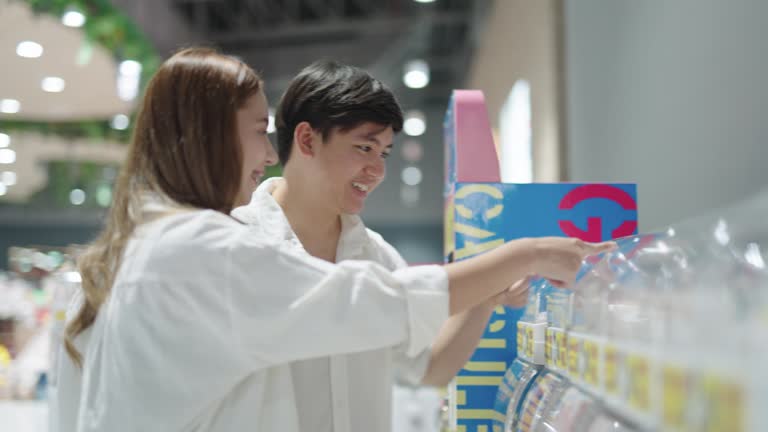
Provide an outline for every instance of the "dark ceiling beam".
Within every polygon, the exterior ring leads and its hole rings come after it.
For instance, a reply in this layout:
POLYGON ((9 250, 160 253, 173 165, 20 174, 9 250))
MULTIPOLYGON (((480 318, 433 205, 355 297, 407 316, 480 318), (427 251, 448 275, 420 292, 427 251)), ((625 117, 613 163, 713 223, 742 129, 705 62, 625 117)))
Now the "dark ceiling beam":
MULTIPOLYGON (((316 23, 290 24, 268 29, 252 29, 247 26, 223 32, 208 33, 207 38, 212 42, 223 45, 230 44, 247 44, 252 46, 277 44, 282 45, 307 44, 336 40, 359 39, 366 35, 388 33, 394 30, 406 28, 418 17, 377 17, 360 19, 342 18, 327 19, 316 23)), ((440 12, 434 14, 431 19, 440 24, 460 24, 464 22, 463 14, 456 12, 440 12)))

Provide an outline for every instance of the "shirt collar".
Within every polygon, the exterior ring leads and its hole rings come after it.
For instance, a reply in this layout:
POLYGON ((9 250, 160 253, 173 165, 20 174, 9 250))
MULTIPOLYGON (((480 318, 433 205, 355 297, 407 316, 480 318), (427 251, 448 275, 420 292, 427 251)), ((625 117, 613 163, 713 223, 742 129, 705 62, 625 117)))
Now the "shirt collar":
MULTIPOLYGON (((262 182, 254 192, 248 205, 236 208, 232 212, 232 216, 249 225, 259 225, 261 234, 274 241, 288 241, 296 245, 301 246, 300 242, 293 231, 282 209, 272 195, 275 189, 285 180, 280 177, 272 177, 262 182)), ((366 229, 359 216, 348 214, 341 215, 342 229, 337 250, 337 260, 356 258, 362 253, 364 247, 370 240, 366 229)))

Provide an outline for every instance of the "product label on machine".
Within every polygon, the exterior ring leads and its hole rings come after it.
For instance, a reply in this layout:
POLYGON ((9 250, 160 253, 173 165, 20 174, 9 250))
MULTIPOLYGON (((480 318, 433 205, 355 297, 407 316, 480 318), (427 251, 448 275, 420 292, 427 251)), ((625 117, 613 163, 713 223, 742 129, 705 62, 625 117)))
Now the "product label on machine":
POLYGON ((700 429, 707 432, 726 431, 745 431, 745 398, 743 385, 734 379, 714 373, 705 373, 702 378, 702 384, 705 406, 702 411, 704 419, 699 426, 704 426, 700 429))
POLYGON ((557 369, 564 372, 567 368, 567 357, 568 353, 567 344, 567 337, 565 332, 559 329, 555 334, 555 348, 558 354, 555 356, 557 369))
POLYGON ((617 398, 621 396, 619 384, 619 362, 623 360, 620 356, 616 347, 606 342, 604 349, 603 371, 604 383, 604 388, 607 393, 617 398))
POLYGON ((599 387, 599 377, 598 373, 599 369, 600 349, 600 344, 596 341, 588 338, 583 341, 584 363, 584 368, 582 378, 585 383, 595 388, 599 387))
POLYGON ((583 367, 582 346, 582 340, 579 336, 572 334, 568 334, 567 343, 568 341, 568 374, 571 378, 578 379, 580 378, 583 367))
POLYGON ((638 411, 646 413, 650 411, 650 363, 647 357, 639 354, 629 354, 626 360, 628 375, 629 405, 638 411))
POLYGON ((556 353, 555 342, 555 332, 550 328, 546 328, 545 347, 545 363, 548 368, 555 368, 555 357, 556 353))
POLYGON ((686 421, 687 402, 693 395, 689 394, 691 387, 692 378, 684 367, 668 364, 663 367, 662 374, 662 418, 664 426, 670 430, 681 431, 687 430, 686 421))
MULTIPOLYGON (((634 234, 637 224, 636 186, 629 184, 511 184, 485 183, 456 183, 453 187, 445 189, 453 194, 445 198, 450 202, 452 241, 447 241, 446 259, 456 261, 462 260, 490 250, 510 240, 525 237, 552 236, 575 236, 587 241, 597 241, 634 234)), ((494 313, 479 346, 469 362, 457 377, 457 388, 464 396, 457 408, 458 424, 467 432, 491 430, 491 420, 497 388, 506 370, 518 353, 532 359, 535 353, 533 327, 529 331, 517 325, 523 309, 498 308, 494 313)), ((557 332, 547 351, 560 370, 568 370, 568 352, 565 334, 557 332)))

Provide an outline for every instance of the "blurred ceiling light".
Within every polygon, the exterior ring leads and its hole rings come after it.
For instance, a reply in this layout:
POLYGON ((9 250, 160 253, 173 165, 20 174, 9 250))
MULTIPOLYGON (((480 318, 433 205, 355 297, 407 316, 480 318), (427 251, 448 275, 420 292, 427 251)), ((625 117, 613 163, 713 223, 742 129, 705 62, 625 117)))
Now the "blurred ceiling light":
POLYGON ((401 200, 405 206, 411 207, 417 204, 419 200, 420 196, 420 191, 418 186, 402 185, 400 193, 401 200))
POLYGON ((402 171, 401 178, 403 182, 407 185, 411 186, 415 186, 421 183, 423 177, 422 172, 418 167, 411 166, 406 168, 402 171))
POLYGON ((130 124, 130 120, 128 116, 123 114, 117 114, 111 119, 110 124, 113 129, 120 130, 126 130, 130 124))
POLYGON ((71 191, 69 196, 71 204, 78 206, 83 204, 85 202, 86 196, 85 192, 81 189, 77 188, 71 191))
POLYGON ((17 45, 16 52, 20 57, 29 58, 39 58, 43 53, 43 47, 38 43, 31 41, 22 41, 17 45))
POLYGON ((85 24, 86 19, 85 15, 78 11, 74 10, 68 10, 63 14, 62 18, 62 22, 65 26, 72 27, 76 28, 81 27, 85 24))
POLYGON ((0 133, 0 148, 5 148, 9 146, 10 144, 10 136, 4 133, 0 133))
POLYGON ((54 93, 62 92, 65 87, 65 82, 62 78, 50 76, 43 79, 41 83, 41 87, 44 91, 54 93))
POLYGON ((142 70, 142 66, 139 62, 132 60, 125 60, 120 63, 119 68, 119 73, 123 75, 130 76, 139 76, 142 70))
POLYGON ((6 195, 7 191, 7 187, 4 184, 0 183, 0 196, 2 196, 6 195))
POLYGON ((436 1, 434 0, 414 0, 415 2, 420 3, 432 3, 436 1))
POLYGON ((1 183, 7 186, 12 186, 16 184, 17 180, 17 176, 15 172, 11 171, 6 171, 1 174, 0 175, 0 183, 1 183))
POLYGON ((404 69, 403 81, 407 87, 417 89, 424 88, 429 84, 430 78, 430 71, 428 63, 423 60, 413 60, 406 63, 404 69))
POLYGON ((749 243, 745 254, 745 258, 749 264, 757 268, 762 269, 766 267, 761 253, 758 244, 754 243, 749 243))
POLYGON ((4 149, 0 149, 0 164, 13 164, 16 160, 16 153, 14 150, 5 148, 4 149))
POLYGON ((276 131, 275 120, 275 114, 274 109, 270 108, 269 107, 268 114, 268 120, 267 133, 272 133, 276 131))
POLYGON ((413 110, 406 113, 404 122, 403 127, 404 132, 408 135, 413 136, 420 136, 425 132, 426 128, 426 122, 424 114, 418 110, 413 110))
POLYGON ((8 114, 14 114, 20 112, 20 102, 15 99, 0 99, 0 112, 8 114))
POLYGON ((126 60, 119 63, 117 82, 117 90, 119 98, 124 101, 132 101, 137 97, 139 89, 139 83, 142 70, 142 66, 139 62, 132 60, 126 60))
POLYGON ((99 205, 103 207, 107 207, 111 204, 112 196, 112 191, 110 185, 100 185, 96 192, 96 200, 99 205))
POLYGON ((401 153, 404 160, 413 163, 418 162, 422 159, 423 155, 423 148, 422 144, 418 141, 410 139, 403 142, 401 149, 401 153))

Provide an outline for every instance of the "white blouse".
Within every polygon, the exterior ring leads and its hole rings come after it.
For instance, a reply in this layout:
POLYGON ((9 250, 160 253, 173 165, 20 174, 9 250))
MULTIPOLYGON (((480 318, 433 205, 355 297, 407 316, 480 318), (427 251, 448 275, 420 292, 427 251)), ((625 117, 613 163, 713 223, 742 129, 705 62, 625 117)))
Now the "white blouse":
MULTIPOLYGON (((288 244, 259 235, 258 229, 244 225, 223 214, 209 210, 178 212, 139 227, 128 245, 108 301, 102 307, 93 326, 76 341, 85 357, 82 374, 65 354, 60 356, 52 422, 58 431, 239 431, 298 431, 302 430, 290 363, 302 360, 396 347, 410 357, 423 353, 437 334, 448 313, 447 275, 442 267, 430 266, 400 269, 392 272, 373 262, 347 261, 335 265, 298 252, 288 244)), ((75 301, 68 314, 70 320, 78 307, 75 301)))

